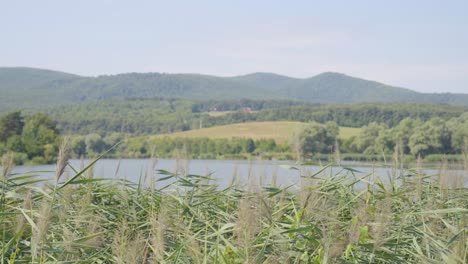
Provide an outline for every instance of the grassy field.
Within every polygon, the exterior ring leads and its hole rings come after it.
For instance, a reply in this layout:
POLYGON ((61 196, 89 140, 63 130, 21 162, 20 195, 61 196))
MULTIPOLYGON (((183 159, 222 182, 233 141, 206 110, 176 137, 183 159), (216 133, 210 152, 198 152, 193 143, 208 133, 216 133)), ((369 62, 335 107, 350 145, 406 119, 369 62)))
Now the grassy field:
MULTIPOLYGON (((282 143, 288 142, 297 126, 303 124, 299 122, 281 121, 276 121, 274 122, 255 122, 241 123, 193 130, 160 135, 160 137, 168 136, 171 137, 185 137, 196 138, 200 137, 219 138, 228 138, 237 137, 257 139, 265 138, 270 139, 270 138, 281 144, 282 143)), ((340 127, 340 133, 339 137, 343 139, 358 135, 361 129, 359 128, 340 127)))
POLYGON ((423 175, 419 167, 400 174, 396 169, 390 176, 390 182, 382 182, 375 174, 363 178, 354 178, 352 169, 332 170, 326 166, 311 175, 305 175, 300 185, 290 188, 276 186, 274 181, 263 187, 252 183, 244 189, 234 184, 223 190, 208 182, 208 176, 177 174, 170 172, 148 170, 139 183, 94 178, 88 166, 67 176, 61 173, 67 164, 66 151, 61 150, 55 178, 40 189, 34 175, 11 175, 11 158, 4 156, 0 179, 0 258, 3 263, 188 263, 358 263, 444 263, 463 264, 468 262, 468 192, 461 179, 443 170, 434 176, 423 175), (153 184, 157 181, 169 186, 156 189, 153 184))

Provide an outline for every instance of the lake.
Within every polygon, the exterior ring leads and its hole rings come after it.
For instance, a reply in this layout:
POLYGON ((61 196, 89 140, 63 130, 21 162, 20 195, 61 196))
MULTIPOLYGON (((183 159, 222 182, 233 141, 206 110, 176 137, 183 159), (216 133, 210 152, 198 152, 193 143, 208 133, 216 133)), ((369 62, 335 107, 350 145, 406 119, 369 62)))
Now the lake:
MULTIPOLYGON (((157 179, 165 176, 157 173, 159 169, 173 172, 177 172, 181 175, 189 174, 206 175, 211 175, 215 183, 221 188, 228 186, 233 180, 244 186, 253 185, 265 186, 273 183, 278 186, 298 186, 303 176, 311 175, 320 170, 321 166, 299 166, 291 161, 257 161, 235 160, 188 160, 160 159, 153 161, 149 159, 101 159, 94 165, 93 174, 95 178, 126 179, 133 182, 139 182, 141 176, 152 175, 157 179), (291 166, 298 168, 298 170, 287 168, 291 166)), ((405 173, 400 171, 395 172, 391 167, 380 164, 372 165, 356 162, 348 162, 338 166, 333 166, 325 171, 328 172, 346 174, 352 179, 352 173, 343 168, 349 167, 359 172, 354 172, 355 177, 360 177, 371 174, 385 182, 396 173, 405 173)), ((12 172, 22 174, 33 172, 42 178, 53 179, 54 175, 55 165, 35 165, 31 166, 16 166, 12 172)), ((450 166, 447 173, 451 177, 461 178, 467 187, 468 172, 459 166, 450 166)), ((70 160, 70 164, 76 169, 82 168, 91 162, 91 160, 70 160)), ((424 172, 430 175, 439 173, 438 165, 424 166, 424 172)), ((66 174, 72 177, 71 169, 67 169, 66 174)), ((165 183, 158 183, 159 187, 165 183)))

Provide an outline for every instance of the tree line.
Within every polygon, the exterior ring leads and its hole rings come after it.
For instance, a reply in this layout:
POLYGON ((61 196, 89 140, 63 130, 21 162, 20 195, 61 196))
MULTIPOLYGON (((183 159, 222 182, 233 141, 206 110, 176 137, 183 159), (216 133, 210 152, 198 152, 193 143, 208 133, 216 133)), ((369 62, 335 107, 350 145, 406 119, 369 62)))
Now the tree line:
POLYGON ((357 154, 369 158, 392 154, 396 151, 403 155, 409 155, 413 157, 425 157, 432 154, 457 154, 468 153, 468 113, 459 117, 446 120, 439 118, 435 118, 424 121, 417 119, 407 118, 403 120, 396 126, 391 128, 382 123, 373 122, 363 127, 359 135, 345 139, 339 139, 339 127, 336 123, 331 121, 321 124, 314 122, 304 124, 296 129, 289 142, 279 144, 272 139, 224 138, 217 139, 207 138, 179 138, 144 136, 126 137, 121 134, 113 133, 102 136, 95 134, 74 137, 73 148, 76 157, 83 156, 95 156, 118 142, 125 142, 109 154, 114 157, 127 157, 140 158, 153 156, 169 158, 183 153, 189 158, 213 159, 230 157, 245 158, 251 155, 289 159, 300 158, 313 158, 320 154, 357 154))
POLYGON ((110 100, 97 103, 84 103, 77 105, 62 106, 49 109, 45 111, 57 124, 58 129, 64 133, 83 134, 97 133, 102 134, 114 132, 138 135, 153 134, 161 134, 229 124, 256 121, 292 121, 325 123, 329 121, 335 121, 339 126, 356 127, 361 127, 374 122, 381 123, 388 127, 394 127, 402 120, 406 118, 418 119, 425 121, 436 117, 446 119, 457 117, 468 111, 467 107, 436 104, 395 103, 379 104, 372 103, 364 104, 321 105, 291 101, 259 100, 223 100, 191 101, 184 99, 158 97, 154 98, 137 98, 131 97, 124 100, 110 100), (210 116, 209 111, 215 109, 219 111, 232 111, 234 112, 219 116, 210 116), (242 110, 249 107, 253 112, 242 110))
POLYGON ((468 152, 468 113, 462 114, 462 116, 445 120, 441 118, 434 118, 424 121, 417 119, 407 118, 403 120, 396 126, 392 128, 387 127, 385 124, 373 122, 363 127, 361 133, 358 137, 344 141, 340 150, 353 153, 374 154, 391 153, 396 149, 403 154, 410 154, 414 156, 426 156, 430 154, 459 154, 468 152))
POLYGON ((84 136, 75 136, 72 140, 72 153, 75 158, 84 157, 95 157, 119 143, 119 145, 108 153, 108 157, 146 158, 151 157, 170 158, 182 156, 185 158, 204 159, 233 158, 246 158, 252 155, 269 155, 288 152, 289 147, 287 144, 283 145, 279 145, 272 139, 227 138, 220 138, 216 139, 206 138, 186 138, 152 137, 145 136, 135 137, 127 137, 121 134, 113 133, 103 136, 96 134, 91 134, 84 136))
MULTIPOLYGON (((92 133, 84 135, 74 135, 71 139, 72 153, 74 157, 95 157, 118 143, 123 142, 119 146, 109 153, 109 157, 133 157, 137 158, 154 156, 163 157, 172 157, 178 153, 184 153, 190 158, 218 158, 235 157, 244 158, 250 155, 259 155, 280 158, 312 157, 318 154, 347 153, 356 153, 360 155, 376 156, 398 152, 404 155, 419 156, 425 157, 432 154, 459 154, 468 152, 468 112, 459 116, 446 119, 438 117, 427 119, 406 117, 393 127, 383 122, 371 122, 362 127, 361 133, 357 136, 346 139, 339 139, 339 127, 337 122, 329 121, 322 124, 315 122, 308 122, 296 130, 289 143, 279 144, 271 139, 263 139, 257 140, 241 138, 223 139, 199 138, 180 138, 158 137, 145 135, 137 136, 131 133, 116 132, 100 133, 92 133)), ((0 117, 0 155, 10 151, 16 153, 16 157, 19 163, 30 160, 36 163, 50 163, 56 158, 59 141, 59 130, 55 122, 45 114, 37 113, 24 117, 21 112, 15 110, 0 117)))

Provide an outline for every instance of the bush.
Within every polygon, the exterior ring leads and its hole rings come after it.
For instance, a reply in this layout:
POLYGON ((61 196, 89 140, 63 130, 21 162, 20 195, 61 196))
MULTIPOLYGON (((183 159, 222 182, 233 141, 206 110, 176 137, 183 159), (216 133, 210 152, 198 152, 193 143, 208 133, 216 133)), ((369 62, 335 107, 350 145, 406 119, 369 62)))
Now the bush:
POLYGON ((19 165, 21 165, 27 162, 28 160, 28 155, 25 153, 14 153, 14 164, 19 165))
POLYGON ((464 160, 462 155, 449 155, 435 154, 431 154, 427 156, 424 159, 425 162, 429 162, 432 163, 445 161, 452 162, 463 162, 464 160))
POLYGON ((34 157, 33 157, 30 162, 31 164, 36 165, 45 164, 47 163, 44 157, 38 156, 34 157))

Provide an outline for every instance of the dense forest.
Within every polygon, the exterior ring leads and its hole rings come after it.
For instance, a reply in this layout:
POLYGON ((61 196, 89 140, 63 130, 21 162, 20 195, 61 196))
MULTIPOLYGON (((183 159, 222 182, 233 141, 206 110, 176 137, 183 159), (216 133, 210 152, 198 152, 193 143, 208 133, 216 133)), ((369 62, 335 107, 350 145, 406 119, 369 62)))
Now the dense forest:
POLYGON ((84 134, 95 132, 100 133, 120 132, 134 134, 149 134, 168 133, 206 127, 222 124, 242 122, 243 118, 235 113, 229 114, 225 117, 221 116, 213 117, 208 114, 209 110, 222 111, 229 111, 242 113, 242 109, 249 108, 254 111, 298 105, 308 105, 307 103, 281 100, 249 100, 191 101, 184 99, 155 97, 149 98, 134 98, 130 97, 122 100, 110 100, 97 103, 84 103, 77 105, 54 107, 44 111, 58 122, 58 127, 62 132, 84 134))
POLYGON ((384 102, 444 103, 458 105, 468 105, 468 94, 431 94, 421 93, 376 82, 357 78, 338 73, 324 73, 308 78, 300 79, 268 73, 257 73, 233 77, 221 77, 197 74, 136 73, 131 73, 93 77, 86 77, 60 72, 30 68, 0 68, 0 112, 25 109, 39 110, 54 106, 122 99, 126 97, 176 97, 191 100, 239 100, 245 98, 261 100, 296 100, 305 102, 326 104, 335 103, 384 102))
POLYGON ((389 127, 395 126, 402 120, 409 117, 424 121, 437 117, 445 119, 459 116, 466 111, 468 111, 467 107, 458 106, 427 104, 399 103, 378 104, 374 103, 360 104, 322 105, 291 101, 242 100, 202 101, 192 101, 174 98, 128 98, 124 100, 113 100, 96 103, 88 103, 50 108, 44 112, 57 122, 57 126, 62 133, 73 134, 81 134, 98 133, 102 134, 114 132, 136 134, 140 135, 168 133, 221 125, 254 121, 292 121, 324 123, 328 121, 335 121, 339 126, 356 127, 361 127, 372 122, 383 123, 389 127), (220 111, 231 111, 216 115, 211 115, 220 111), (215 108, 216 112, 207 112, 215 108))

